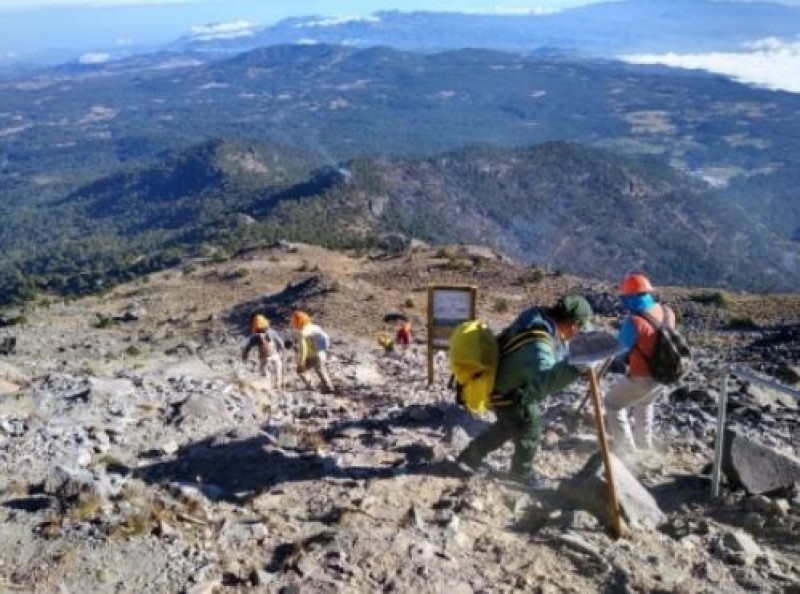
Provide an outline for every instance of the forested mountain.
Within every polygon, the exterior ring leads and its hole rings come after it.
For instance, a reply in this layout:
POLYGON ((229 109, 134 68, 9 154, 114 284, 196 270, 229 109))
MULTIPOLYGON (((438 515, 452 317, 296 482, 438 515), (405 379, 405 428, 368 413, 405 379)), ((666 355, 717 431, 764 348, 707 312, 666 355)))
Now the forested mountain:
POLYGON ((13 220, 17 230, 16 244, 8 247, 7 258, 20 273, 3 276, 5 297, 24 296, 36 287, 68 293, 84 293, 179 261, 183 255, 221 255, 283 238, 361 250, 377 246, 390 233, 437 243, 485 243, 532 265, 601 278, 613 278, 626 269, 645 268, 665 283, 787 290, 800 288, 794 269, 799 250, 760 225, 753 226, 741 210, 656 161, 634 161, 603 151, 555 141, 528 148, 475 147, 424 158, 360 158, 336 166, 314 167, 314 159, 281 147, 220 140, 197 145, 149 167, 130 169, 87 184, 62 199, 35 210, 21 209, 13 220))
MULTIPOLYGON (((31 295, 34 285, 79 292, 160 267, 198 249, 202 242, 219 242, 228 248, 285 235, 337 245, 352 243, 335 219, 318 218, 322 231, 295 223, 286 206, 330 183, 338 163, 419 163, 446 158, 454 169, 466 146, 485 144, 492 174, 468 189, 458 185, 466 174, 435 168, 437 177, 402 177, 405 185, 438 189, 429 205, 397 194, 421 213, 437 204, 486 222, 485 237, 521 258, 586 273, 617 274, 612 268, 645 263, 674 281, 756 288, 791 288, 796 277, 795 260, 800 213, 791 183, 800 167, 800 96, 748 88, 714 76, 575 59, 548 53, 531 57, 476 49, 424 55, 383 48, 365 49, 318 45, 266 47, 218 62, 164 54, 115 65, 58 69, 38 76, 0 82, 0 192, 5 223, 0 230, 2 291, 6 297, 31 295), (604 169, 587 158, 566 158, 564 163, 543 162, 542 169, 561 168, 557 180, 536 186, 540 166, 522 167, 510 182, 503 177, 504 161, 551 140, 568 141, 637 159, 647 157, 654 171, 677 170, 669 189, 646 193, 683 201, 672 220, 701 243, 660 242, 651 209, 623 208, 613 196, 626 196, 625 184, 600 185, 591 173, 604 169), (558 207, 559 216, 546 224, 515 218, 529 187, 558 207), (560 226, 577 194, 582 238, 572 238, 556 251, 549 230, 560 226), (262 221, 241 230, 241 212, 262 221), (626 240, 631 229, 644 235, 638 248, 626 240), (587 207, 590 198, 613 201, 587 207), (586 252, 570 248, 587 243, 586 252), (606 255, 594 261, 586 253, 606 255)), ((379 217, 375 229, 399 229, 434 240, 459 240, 446 225, 427 231, 379 217)), ((472 240, 483 222, 463 228, 463 240, 472 240)), ((315 203, 312 219, 338 206, 315 203)), ((381 178, 360 166, 358 179, 381 178)), ((377 195, 366 186, 362 197, 371 200, 377 195)), ((603 153, 602 162, 625 158, 603 153)), ((345 201, 358 214, 364 206, 345 201)))

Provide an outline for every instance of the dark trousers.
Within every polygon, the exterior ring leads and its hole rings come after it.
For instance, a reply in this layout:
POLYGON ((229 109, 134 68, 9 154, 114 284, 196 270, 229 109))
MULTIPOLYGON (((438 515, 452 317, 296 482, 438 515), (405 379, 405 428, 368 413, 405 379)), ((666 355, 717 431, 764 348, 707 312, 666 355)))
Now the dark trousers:
POLYGON ((541 424, 538 406, 535 402, 523 403, 518 397, 510 404, 493 408, 497 418, 493 424, 472 440, 458 458, 458 462, 463 462, 474 468, 478 467, 483 459, 491 452, 498 449, 509 440, 513 440, 514 450, 510 471, 513 475, 524 478, 533 473, 533 460, 541 439, 541 424))

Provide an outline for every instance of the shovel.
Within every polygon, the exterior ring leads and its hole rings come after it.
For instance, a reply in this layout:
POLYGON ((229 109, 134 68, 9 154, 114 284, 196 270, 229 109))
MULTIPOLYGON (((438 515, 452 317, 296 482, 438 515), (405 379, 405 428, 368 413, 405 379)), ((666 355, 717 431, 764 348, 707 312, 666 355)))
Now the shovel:
POLYGON ((579 334, 569 341, 569 351, 568 358, 570 364, 577 365, 583 365, 592 364, 611 359, 623 352, 624 348, 613 334, 602 331, 592 331, 579 334))
MULTIPOLYGON (((595 376, 600 380, 609 368, 614 357, 625 350, 613 335, 607 332, 599 331, 594 331, 579 334, 569 342, 569 363, 577 365, 603 362, 595 376)), ((582 410, 589 398, 589 393, 576 410, 577 413, 582 410)))
MULTIPOLYGON (((591 397, 593 405, 598 437, 605 469, 609 504, 613 523, 612 527, 614 538, 622 537, 623 528, 619 504, 602 413, 599 383, 597 374, 594 369, 590 369, 588 375, 591 397)), ((569 349, 569 362, 573 364, 591 364, 611 359, 620 353, 623 349, 615 337, 609 333, 596 331, 579 335, 570 342, 569 349)))
POLYGON ((611 511, 612 523, 612 530, 615 538, 620 538, 623 533, 623 529, 620 506, 617 495, 615 481, 605 429, 603 415, 601 407, 599 383, 596 374, 594 370, 590 370, 588 376, 590 388, 590 393, 594 410, 599 444, 601 448, 601 452, 604 464, 607 487, 608 503, 611 511))
MULTIPOLYGON (((596 372, 596 376, 598 381, 604 377, 611 365, 614 359, 608 359, 600 366, 599 371, 596 372)), ((578 407, 573 410, 573 414, 580 414, 591 396, 588 392, 581 402, 578 407)))

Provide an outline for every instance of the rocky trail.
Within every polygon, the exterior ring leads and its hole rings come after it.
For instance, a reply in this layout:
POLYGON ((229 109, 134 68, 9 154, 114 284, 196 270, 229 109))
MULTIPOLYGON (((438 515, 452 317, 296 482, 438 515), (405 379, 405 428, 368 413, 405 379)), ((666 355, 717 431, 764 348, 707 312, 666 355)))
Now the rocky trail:
MULTIPOLYGON (((466 479, 449 475, 447 463, 491 417, 476 418, 454 403, 443 358, 439 359, 435 384, 427 383, 424 346, 425 285, 432 282, 477 284, 480 316, 499 328, 528 303, 547 303, 568 290, 586 294, 609 330, 618 317, 613 286, 515 266, 479 249, 455 248, 447 254, 419 246, 411 258, 358 258, 303 245, 282 244, 216 264, 196 263, 117 288, 102 297, 39 304, 4 316, 19 322, 0 329, 16 343, 0 360, 0 592, 70 593, 387 592, 800 592, 800 429, 797 399, 733 377, 729 381, 729 428, 737 432, 730 466, 742 470, 739 453, 757 441, 761 467, 779 460, 783 487, 758 494, 725 480, 719 501, 709 495, 721 366, 738 361, 789 386, 800 384, 800 296, 755 296, 673 288, 660 294, 680 311, 697 359, 691 375, 658 405, 658 451, 623 462, 649 498, 627 502, 631 530, 616 541, 591 503, 603 502, 604 490, 583 471, 597 449, 591 406, 578 409, 588 387, 583 381, 545 402, 546 431, 536 464, 547 485, 534 491, 504 479, 511 450, 503 449, 488 460, 492 471, 466 479), (264 309, 285 334, 287 314, 296 307, 307 309, 332 337, 334 396, 303 389, 288 357, 286 387, 276 390, 239 358, 246 318, 255 309, 264 309), (413 320, 418 342, 407 354, 385 354, 376 342, 384 313, 401 310, 413 320)), ((616 379, 612 372, 601 383, 606 388, 616 379)))

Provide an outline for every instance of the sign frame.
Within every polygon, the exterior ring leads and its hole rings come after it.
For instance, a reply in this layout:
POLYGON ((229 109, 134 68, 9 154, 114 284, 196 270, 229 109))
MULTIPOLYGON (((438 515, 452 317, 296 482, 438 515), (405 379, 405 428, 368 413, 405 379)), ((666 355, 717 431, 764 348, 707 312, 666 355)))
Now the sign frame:
POLYGON ((463 322, 476 319, 477 287, 473 285, 427 285, 427 341, 428 363, 428 385, 433 384, 435 372, 434 365, 434 355, 436 351, 449 349, 449 337, 455 327, 463 322))

